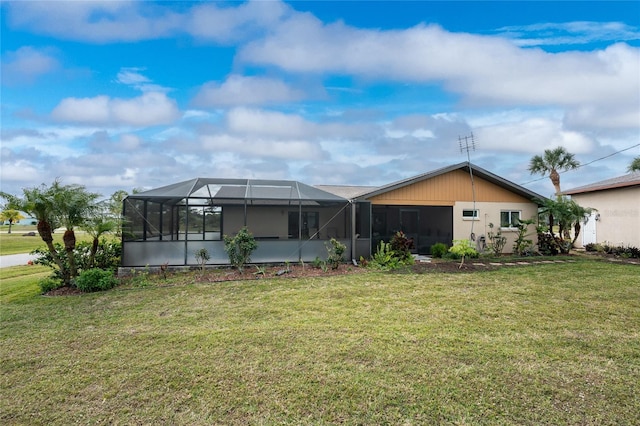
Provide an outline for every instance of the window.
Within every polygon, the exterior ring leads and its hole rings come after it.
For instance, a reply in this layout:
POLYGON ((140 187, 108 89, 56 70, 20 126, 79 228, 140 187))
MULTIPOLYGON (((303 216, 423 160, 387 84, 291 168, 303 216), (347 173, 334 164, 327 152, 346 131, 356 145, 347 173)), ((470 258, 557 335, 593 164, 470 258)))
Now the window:
POLYGON ((301 229, 303 239, 308 239, 311 237, 318 238, 319 224, 319 212, 302 212, 300 216, 300 212, 289 212, 288 221, 288 230, 289 238, 295 239, 299 239, 299 229, 301 229), (299 221, 301 215, 302 223, 300 227, 299 221))
POLYGON ((478 210, 466 209, 462 212, 463 220, 478 220, 478 210))
POLYGON ((501 211, 500 224, 501 228, 516 228, 519 222, 521 211, 501 211))

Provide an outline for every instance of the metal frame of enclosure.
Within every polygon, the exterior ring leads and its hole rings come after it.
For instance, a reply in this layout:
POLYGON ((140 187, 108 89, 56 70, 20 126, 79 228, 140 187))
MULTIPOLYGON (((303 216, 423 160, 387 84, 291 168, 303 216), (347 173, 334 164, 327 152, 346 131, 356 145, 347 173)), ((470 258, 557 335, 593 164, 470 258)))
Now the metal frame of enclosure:
POLYGON ((122 267, 160 266, 197 266, 196 252, 204 248, 210 255, 209 265, 224 265, 230 263, 224 248, 224 235, 234 236, 244 226, 252 233, 259 246, 251 256, 251 263, 307 262, 327 258, 327 246, 331 238, 335 238, 347 246, 347 251, 353 259, 360 254, 368 255, 370 251, 370 223, 371 207, 368 202, 354 203, 344 198, 296 181, 198 178, 131 195, 123 201, 123 244, 122 267))

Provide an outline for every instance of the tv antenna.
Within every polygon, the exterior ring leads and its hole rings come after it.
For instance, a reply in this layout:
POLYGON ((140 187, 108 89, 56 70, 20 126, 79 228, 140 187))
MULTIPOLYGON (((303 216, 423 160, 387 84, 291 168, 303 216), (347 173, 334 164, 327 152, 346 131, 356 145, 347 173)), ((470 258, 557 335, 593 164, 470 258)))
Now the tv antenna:
POLYGON ((476 238, 474 231, 474 223, 477 217, 475 188, 472 167, 470 160, 470 152, 475 151, 476 147, 475 137, 472 132, 470 135, 462 137, 459 136, 458 140, 461 154, 462 153, 466 152, 467 156, 467 160, 471 182, 472 188, 473 212, 471 223, 471 229, 470 240, 475 242, 476 238))

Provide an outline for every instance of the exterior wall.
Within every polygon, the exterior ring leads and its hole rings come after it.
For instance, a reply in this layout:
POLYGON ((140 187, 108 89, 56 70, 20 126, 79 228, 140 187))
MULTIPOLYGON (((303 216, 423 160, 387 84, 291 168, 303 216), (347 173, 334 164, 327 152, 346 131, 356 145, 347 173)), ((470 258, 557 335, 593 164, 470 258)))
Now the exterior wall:
MULTIPOLYGON (((456 201, 473 201, 473 191, 469 174, 461 170, 457 170, 433 177, 413 184, 371 197, 369 200, 374 204, 397 205, 422 205, 453 206, 456 201)), ((474 178, 475 196, 477 202, 503 202, 530 203, 530 200, 520 196, 502 187, 475 176, 474 178)))
MULTIPOLYGON (((478 210, 478 220, 463 219, 463 210, 473 210, 473 202, 456 202, 453 208, 453 215, 454 239, 469 239, 472 231, 472 222, 473 224, 473 232, 476 237, 476 242, 482 236, 486 237, 491 230, 489 226, 490 222, 494 224, 493 232, 501 231, 503 236, 507 238, 504 250, 504 253, 511 253, 513 245, 517 237, 517 229, 507 228, 500 228, 500 215, 502 210, 521 211, 520 217, 523 219, 536 219, 537 224, 538 205, 530 202, 520 203, 476 202, 475 209, 478 210)), ((529 225, 529 231, 530 235, 526 238, 533 240, 533 244, 537 244, 537 238, 535 225, 529 225)), ((488 239, 486 241, 488 245, 488 239)))
MULTIPOLYGON (((640 187, 612 189, 581 194, 575 194, 571 196, 580 206, 594 208, 600 216, 596 224, 596 242, 617 245, 640 247, 640 187)), ((576 241, 576 246, 581 246, 582 237, 576 241)))

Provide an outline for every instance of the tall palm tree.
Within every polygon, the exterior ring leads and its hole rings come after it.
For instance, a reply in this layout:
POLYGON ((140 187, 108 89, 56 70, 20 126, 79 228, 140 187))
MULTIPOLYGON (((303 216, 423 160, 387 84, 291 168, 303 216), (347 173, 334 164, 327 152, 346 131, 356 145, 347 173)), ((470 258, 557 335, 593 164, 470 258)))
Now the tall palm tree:
POLYGON ((564 171, 579 168, 580 162, 574 159, 574 155, 568 152, 562 147, 558 147, 552 150, 545 150, 543 156, 536 155, 532 158, 528 169, 533 174, 549 175, 549 177, 556 191, 556 195, 559 196, 561 191, 560 186, 560 180, 559 171, 564 171))
POLYGON ((12 209, 4 209, 0 214, 0 220, 3 222, 8 220, 9 224, 8 233, 11 234, 12 228, 13 223, 25 218, 18 210, 12 209))
POLYGON ((640 156, 634 158, 628 168, 628 172, 635 172, 640 171, 640 156))

